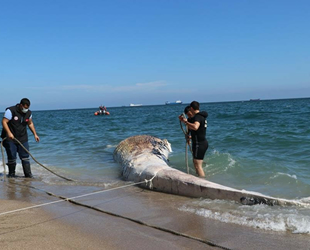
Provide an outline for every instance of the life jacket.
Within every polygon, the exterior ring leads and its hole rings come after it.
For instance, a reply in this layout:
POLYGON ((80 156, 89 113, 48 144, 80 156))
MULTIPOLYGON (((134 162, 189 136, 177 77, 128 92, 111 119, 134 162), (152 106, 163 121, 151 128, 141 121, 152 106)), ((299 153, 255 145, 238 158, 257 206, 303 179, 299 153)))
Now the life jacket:
MULTIPOLYGON (((8 126, 10 130, 13 134, 16 139, 23 143, 28 141, 27 127, 29 120, 31 117, 32 112, 29 110, 25 113, 23 113, 20 109, 19 104, 15 105, 17 106, 14 106, 6 108, 6 110, 9 108, 12 114, 12 119, 8 122, 8 126)), ((2 139, 8 136, 4 128, 2 130, 1 137, 2 139)))

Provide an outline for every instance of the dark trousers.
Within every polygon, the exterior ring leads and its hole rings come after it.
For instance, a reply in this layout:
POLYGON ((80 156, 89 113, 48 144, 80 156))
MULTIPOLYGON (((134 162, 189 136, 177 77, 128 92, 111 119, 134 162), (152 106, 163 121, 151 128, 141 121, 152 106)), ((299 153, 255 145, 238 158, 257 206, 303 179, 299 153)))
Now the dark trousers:
MULTIPOLYGON (((9 175, 15 175, 16 164, 17 154, 22 162, 23 169, 25 177, 29 177, 32 175, 31 172, 30 166, 29 155, 26 151, 21 145, 10 140, 6 140, 3 142, 3 146, 5 147, 8 159, 8 160, 9 175)), ((21 144, 24 146, 29 152, 29 146, 28 141, 21 144)))

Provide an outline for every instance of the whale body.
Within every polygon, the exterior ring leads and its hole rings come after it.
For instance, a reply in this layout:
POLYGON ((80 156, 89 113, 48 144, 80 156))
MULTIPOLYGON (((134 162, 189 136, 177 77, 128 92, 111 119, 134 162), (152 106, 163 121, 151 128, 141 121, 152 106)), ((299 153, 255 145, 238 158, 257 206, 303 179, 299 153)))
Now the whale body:
POLYGON ((263 204, 287 206, 294 205, 306 207, 310 207, 310 204, 295 200, 291 200, 276 198, 256 192, 236 189, 215 183, 209 181, 183 172, 173 168, 168 165, 168 157, 171 150, 171 145, 166 139, 162 140, 156 137, 148 135, 136 135, 128 138, 119 143, 115 149, 113 154, 114 160, 122 166, 122 175, 125 180, 136 182, 142 182, 146 180, 151 180, 151 182, 146 182, 140 185, 141 187, 157 191, 178 195, 196 198, 203 198, 229 200, 235 201, 247 205, 263 204))

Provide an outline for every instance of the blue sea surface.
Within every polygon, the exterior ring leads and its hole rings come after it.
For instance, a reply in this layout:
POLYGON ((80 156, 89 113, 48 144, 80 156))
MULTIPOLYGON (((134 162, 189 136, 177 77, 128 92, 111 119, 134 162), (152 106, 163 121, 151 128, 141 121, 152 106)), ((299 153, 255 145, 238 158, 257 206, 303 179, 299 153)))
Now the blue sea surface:
MULTIPOLYGON (((247 101, 215 103, 201 103, 201 109, 209 113, 208 119, 207 137, 209 144, 209 148, 205 157, 203 167, 206 174, 206 179, 230 187, 258 192, 275 197, 308 201, 310 196, 310 149, 309 145, 310 137, 310 98, 299 99, 247 101)), ((107 107, 110 115, 94 116, 96 109, 89 109, 33 111, 33 118, 36 129, 41 141, 37 144, 29 130, 30 151, 36 160, 58 173, 67 177, 88 182, 94 181, 112 185, 116 183, 122 186, 121 167, 113 161, 113 152, 115 148, 122 140, 134 135, 146 134, 169 140, 173 151, 170 155, 170 166, 186 172, 185 145, 185 139, 178 118, 185 108, 186 104, 178 105, 164 105, 125 107, 107 107)), ((179 209, 229 223, 234 223, 276 231, 289 231, 299 233, 310 233, 310 208, 291 208, 269 207, 262 205, 250 207, 226 201, 213 201, 206 199, 193 200, 179 209)), ((32 161, 33 174, 52 185, 57 185, 57 178, 36 163, 32 161)), ((190 173, 195 174, 189 151, 189 159, 190 173)), ((22 175, 21 165, 19 163, 17 171, 22 175)))

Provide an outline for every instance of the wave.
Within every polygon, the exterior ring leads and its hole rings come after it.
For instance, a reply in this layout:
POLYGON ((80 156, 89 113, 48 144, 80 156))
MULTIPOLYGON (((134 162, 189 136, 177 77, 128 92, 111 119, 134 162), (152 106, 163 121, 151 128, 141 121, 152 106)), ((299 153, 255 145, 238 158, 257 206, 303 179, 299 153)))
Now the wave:
POLYGON ((232 156, 231 154, 227 153, 220 153, 219 151, 215 150, 213 150, 211 154, 212 155, 208 157, 206 162, 205 165, 206 172, 207 172, 209 176, 211 175, 215 175, 226 172, 236 166, 236 161, 232 156))
POLYGON ((269 178, 271 179, 275 179, 279 177, 283 177, 282 176, 291 178, 297 180, 297 176, 293 174, 294 175, 292 175, 285 173, 277 172, 279 173, 277 173, 273 176, 269 178))
POLYGON ((287 232, 302 234, 310 234, 310 213, 307 209, 293 208, 282 208, 270 207, 265 205, 245 206, 237 204, 232 202, 216 200, 203 200, 190 204, 186 204, 179 208, 180 211, 191 213, 207 218, 212 219, 226 223, 236 224, 253 228, 257 228, 265 230, 287 232))

